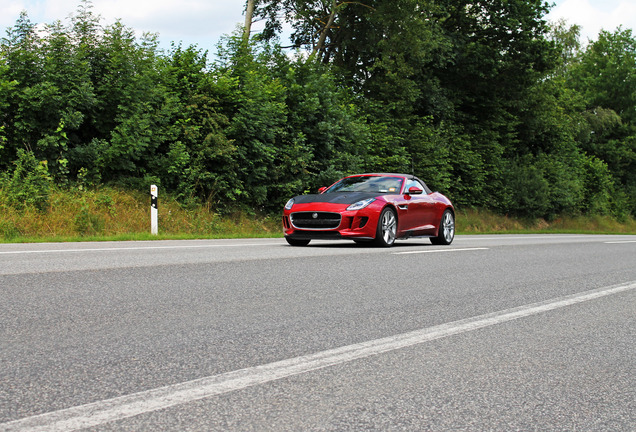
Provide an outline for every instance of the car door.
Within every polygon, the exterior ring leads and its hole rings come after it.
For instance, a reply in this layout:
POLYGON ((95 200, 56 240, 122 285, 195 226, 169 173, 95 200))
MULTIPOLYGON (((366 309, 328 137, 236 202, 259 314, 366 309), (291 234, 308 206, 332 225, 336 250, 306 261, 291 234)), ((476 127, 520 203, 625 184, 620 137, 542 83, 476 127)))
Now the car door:
POLYGON ((407 181, 404 198, 400 208, 402 210, 400 220, 400 230, 406 231, 410 231, 412 235, 420 235, 429 234, 434 230, 435 202, 427 193, 427 189, 416 179, 407 181), (409 193, 410 188, 416 188, 422 192, 418 194, 414 193, 409 193))

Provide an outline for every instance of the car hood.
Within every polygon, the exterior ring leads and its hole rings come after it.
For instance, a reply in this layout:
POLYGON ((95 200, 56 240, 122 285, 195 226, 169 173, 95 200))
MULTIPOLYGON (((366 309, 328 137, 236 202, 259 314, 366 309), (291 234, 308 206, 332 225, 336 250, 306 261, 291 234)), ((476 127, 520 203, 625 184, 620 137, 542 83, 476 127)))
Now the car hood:
POLYGON ((371 198, 375 198, 382 194, 377 193, 361 192, 334 192, 336 193, 317 194, 313 194, 297 196, 293 199, 295 204, 318 203, 348 204, 347 205, 355 203, 359 201, 371 198))

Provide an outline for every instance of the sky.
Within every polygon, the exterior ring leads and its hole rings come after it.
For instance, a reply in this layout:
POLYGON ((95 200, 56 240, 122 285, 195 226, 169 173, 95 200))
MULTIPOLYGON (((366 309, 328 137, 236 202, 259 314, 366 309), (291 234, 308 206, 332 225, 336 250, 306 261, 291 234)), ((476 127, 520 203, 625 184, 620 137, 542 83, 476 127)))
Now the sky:
MULTIPOLYGON (((180 42, 185 46, 196 45, 213 53, 222 35, 231 34, 240 25, 244 23, 243 11, 245 0, 93 0, 93 12, 103 18, 102 24, 109 25, 120 19, 125 26, 132 28, 140 35, 145 32, 158 33, 161 48, 168 49, 173 41, 180 42)), ((582 27, 581 41, 596 40, 600 29, 614 31, 619 25, 636 31, 636 0, 549 0, 555 4, 547 18, 553 22, 563 17, 570 25, 577 24, 582 27)), ((80 0, 0 0, 0 36, 5 37, 6 29, 14 25, 21 11, 26 10, 31 21, 37 24, 51 23, 57 20, 67 23, 67 18, 77 10, 80 0)))

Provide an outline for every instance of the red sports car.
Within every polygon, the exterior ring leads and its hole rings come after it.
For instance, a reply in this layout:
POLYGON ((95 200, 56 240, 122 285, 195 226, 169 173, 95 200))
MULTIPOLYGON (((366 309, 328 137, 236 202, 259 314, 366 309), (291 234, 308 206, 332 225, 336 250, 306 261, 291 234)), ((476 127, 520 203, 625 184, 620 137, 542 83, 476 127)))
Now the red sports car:
POLYGON ((284 208, 283 217, 283 224, 286 241, 293 246, 305 246, 313 239, 349 239, 358 243, 374 242, 378 245, 386 247, 392 246, 396 239, 405 239, 411 237, 430 237, 432 244, 448 245, 453 241, 455 230, 455 214, 451 201, 440 193, 431 191, 424 182, 412 175, 404 174, 375 174, 354 175, 345 177, 327 188, 321 188, 318 194, 296 196, 288 201, 284 208))

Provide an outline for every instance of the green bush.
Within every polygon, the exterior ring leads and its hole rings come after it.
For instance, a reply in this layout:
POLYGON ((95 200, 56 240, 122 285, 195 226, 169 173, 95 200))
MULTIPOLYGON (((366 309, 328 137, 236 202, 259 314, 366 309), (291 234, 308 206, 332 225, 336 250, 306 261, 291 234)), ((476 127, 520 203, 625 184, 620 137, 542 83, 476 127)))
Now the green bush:
POLYGON ((16 167, 12 173, 5 173, 1 178, 1 185, 7 204, 19 210, 23 209, 30 206, 34 207, 41 211, 45 211, 48 206, 48 201, 52 184, 51 178, 48 171, 48 166, 46 161, 37 161, 33 153, 19 149, 18 152, 18 160, 14 162, 16 167))
POLYGON ((104 231, 105 223, 104 219, 102 216, 92 213, 87 205, 83 205, 75 218, 74 223, 76 232, 82 236, 99 234, 104 231))
POLYGON ((21 234, 19 230, 16 226, 12 221, 0 221, 0 238, 5 240, 10 241, 20 236, 21 234))
POLYGON ((534 218, 543 217, 548 211, 550 205, 549 196, 549 191, 550 185, 539 168, 529 162, 526 157, 526 160, 517 162, 511 166, 508 172, 508 200, 507 211, 511 214, 516 216, 534 218))

